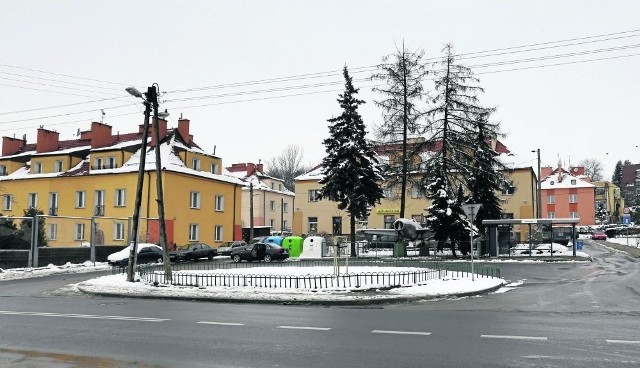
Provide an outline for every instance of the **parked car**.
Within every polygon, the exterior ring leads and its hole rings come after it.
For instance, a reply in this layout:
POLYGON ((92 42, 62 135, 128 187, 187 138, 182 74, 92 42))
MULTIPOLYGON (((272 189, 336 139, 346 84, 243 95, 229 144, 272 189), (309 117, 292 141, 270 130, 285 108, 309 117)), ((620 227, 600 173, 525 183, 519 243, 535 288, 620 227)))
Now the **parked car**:
POLYGON ((217 249, 210 246, 210 245, 203 243, 197 243, 195 244, 189 244, 182 247, 176 251, 169 253, 171 261, 196 261, 201 258, 206 258, 211 260, 218 255, 217 249))
MULTIPOLYGON (((137 257, 136 264, 151 263, 162 263, 163 261, 162 248, 156 244, 148 243, 139 243, 137 246, 137 257)), ((124 266, 128 264, 130 254, 132 245, 130 245, 125 248, 117 252, 110 254, 107 258, 108 264, 116 266, 124 266)))
POLYGON ((602 231, 594 231, 592 234, 591 239, 596 240, 605 240, 607 239, 607 235, 602 231))
POLYGON ((259 243, 263 243, 269 236, 257 236, 259 237, 255 237, 250 240, 249 244, 259 243))
POLYGON ((275 244, 255 243, 238 247, 232 250, 231 257, 234 262, 238 263, 246 259, 248 262, 264 260, 266 262, 270 262, 273 260, 283 260, 289 258, 289 253, 283 248, 275 244))
POLYGON ((247 244, 245 241, 232 241, 228 242, 225 242, 220 245, 217 249, 219 255, 228 256, 230 256, 233 249, 247 244))

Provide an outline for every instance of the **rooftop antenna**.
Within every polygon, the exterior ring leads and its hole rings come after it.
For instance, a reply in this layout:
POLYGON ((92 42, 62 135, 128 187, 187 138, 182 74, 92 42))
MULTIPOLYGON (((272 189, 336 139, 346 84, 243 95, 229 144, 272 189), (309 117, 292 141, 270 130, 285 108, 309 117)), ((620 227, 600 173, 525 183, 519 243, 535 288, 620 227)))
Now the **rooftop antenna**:
POLYGON ((80 128, 78 128, 76 134, 76 136, 80 136, 81 133, 80 128))
POLYGON ((101 123, 103 123, 103 118, 104 120, 105 113, 103 109, 101 109, 101 123))

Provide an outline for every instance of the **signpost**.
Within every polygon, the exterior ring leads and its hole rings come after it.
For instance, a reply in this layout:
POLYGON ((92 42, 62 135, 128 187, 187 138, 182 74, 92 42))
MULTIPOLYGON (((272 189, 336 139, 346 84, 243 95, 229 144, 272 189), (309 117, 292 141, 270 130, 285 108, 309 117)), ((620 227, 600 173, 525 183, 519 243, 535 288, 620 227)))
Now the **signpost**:
POLYGON ((473 254, 474 250, 473 249, 473 229, 474 215, 478 213, 483 204, 476 204, 470 203, 462 205, 463 211, 465 212, 466 216, 470 218, 470 243, 471 265, 471 273, 472 281, 474 281, 474 275, 473 254))

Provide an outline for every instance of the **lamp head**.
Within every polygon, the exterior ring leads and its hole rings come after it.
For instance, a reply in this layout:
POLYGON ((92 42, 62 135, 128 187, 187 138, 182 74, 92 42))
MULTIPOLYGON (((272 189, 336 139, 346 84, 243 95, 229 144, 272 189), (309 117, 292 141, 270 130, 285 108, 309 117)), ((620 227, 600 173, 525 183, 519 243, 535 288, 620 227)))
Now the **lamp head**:
POLYGON ((131 86, 124 89, 129 93, 129 94, 135 97, 142 98, 143 98, 143 96, 141 92, 136 89, 136 88, 131 86))

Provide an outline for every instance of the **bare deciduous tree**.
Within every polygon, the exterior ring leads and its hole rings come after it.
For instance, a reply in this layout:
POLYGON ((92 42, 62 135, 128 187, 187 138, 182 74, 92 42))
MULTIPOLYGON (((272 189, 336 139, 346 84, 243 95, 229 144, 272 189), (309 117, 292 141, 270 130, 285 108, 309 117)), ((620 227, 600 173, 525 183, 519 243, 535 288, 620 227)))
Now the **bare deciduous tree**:
POLYGON ((579 166, 583 166, 585 170, 585 174, 593 181, 599 181, 603 179, 603 170, 602 163, 596 159, 588 158, 590 159, 585 159, 579 162, 579 166))
POLYGON ((306 172, 309 168, 302 164, 304 156, 304 151, 302 147, 296 144, 290 144, 277 156, 266 161, 266 174, 275 178, 283 179, 287 188, 293 191, 294 187, 294 178, 306 172))

